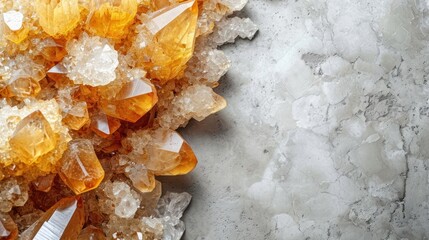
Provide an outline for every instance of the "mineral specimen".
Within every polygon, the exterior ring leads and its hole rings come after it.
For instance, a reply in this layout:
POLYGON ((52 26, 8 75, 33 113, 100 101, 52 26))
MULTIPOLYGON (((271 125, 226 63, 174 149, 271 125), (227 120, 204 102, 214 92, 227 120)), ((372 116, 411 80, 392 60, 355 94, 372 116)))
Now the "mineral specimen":
POLYGON ((191 198, 187 193, 166 193, 162 198, 162 185, 157 176, 170 176, 187 174, 196 167, 197 159, 190 146, 176 130, 192 119, 200 120, 226 107, 226 101, 212 90, 231 64, 222 51, 215 49, 223 41, 231 41, 237 36, 251 38, 257 29, 249 20, 228 17, 233 12, 241 9, 246 1, 153 0, 48 0, 22 1, 2 0, 0 4, 0 143, 0 239, 160 239, 180 239, 184 231, 184 224, 180 219, 191 198))

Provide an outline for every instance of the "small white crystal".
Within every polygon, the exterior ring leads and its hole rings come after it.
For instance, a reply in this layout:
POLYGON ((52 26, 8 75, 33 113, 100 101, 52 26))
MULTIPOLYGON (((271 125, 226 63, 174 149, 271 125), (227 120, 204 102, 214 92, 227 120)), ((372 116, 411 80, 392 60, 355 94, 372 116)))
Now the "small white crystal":
POLYGON ((258 27, 248 18, 244 18, 235 17, 231 18, 225 18, 220 21, 217 25, 217 31, 213 32, 212 39, 217 45, 221 45, 225 43, 233 43, 237 37, 243 38, 252 39, 258 30, 258 27))
POLYGON ((15 31, 16 31, 22 28, 23 22, 23 18, 24 18, 23 14, 17 11, 12 10, 4 13, 3 14, 3 19, 5 23, 9 28, 10 30, 15 31))
POLYGON ((159 215, 162 219, 162 224, 164 225, 163 240, 180 240, 185 230, 185 225, 180 219, 182 216, 184 211, 189 204, 192 198, 190 194, 185 192, 181 193, 177 193, 167 192, 160 200, 158 204, 158 211, 159 215))
POLYGON ((116 75, 115 71, 119 64, 118 55, 117 51, 111 46, 107 40, 99 37, 90 37, 84 33, 78 40, 72 40, 67 46, 67 48, 69 55, 64 58, 63 64, 68 71, 67 76, 77 84, 83 84, 93 86, 102 86, 108 84, 116 79, 116 75))

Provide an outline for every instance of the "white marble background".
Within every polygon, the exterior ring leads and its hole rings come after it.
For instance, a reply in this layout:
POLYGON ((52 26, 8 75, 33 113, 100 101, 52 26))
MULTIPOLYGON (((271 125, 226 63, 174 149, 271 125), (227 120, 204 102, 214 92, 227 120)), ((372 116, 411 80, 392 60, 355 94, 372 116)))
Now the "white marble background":
POLYGON ((429 2, 424 0, 251 0, 241 15, 250 17, 261 29, 253 41, 238 40, 236 44, 223 47, 232 62, 232 67, 217 90, 229 101, 228 108, 202 122, 192 122, 183 132, 199 157, 200 163, 194 172, 187 177, 161 179, 171 183, 169 189, 190 191, 194 198, 184 218, 187 228, 184 239, 229 239, 233 240, 248 239, 429 239, 429 62, 429 2))

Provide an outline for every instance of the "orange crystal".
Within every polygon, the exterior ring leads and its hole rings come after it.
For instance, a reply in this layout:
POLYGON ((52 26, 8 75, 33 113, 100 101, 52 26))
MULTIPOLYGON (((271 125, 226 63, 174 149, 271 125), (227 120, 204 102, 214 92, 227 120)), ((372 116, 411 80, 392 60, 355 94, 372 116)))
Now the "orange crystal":
POLYGON ((74 130, 78 130, 84 126, 85 124, 89 122, 89 115, 86 102, 77 102, 76 104, 72 106, 72 108, 68 111, 63 119, 63 122, 67 124, 69 128, 74 130))
POLYGON ((37 191, 45 192, 49 192, 50 191, 55 178, 56 174, 47 174, 49 175, 39 177, 35 180, 32 183, 34 187, 37 191))
POLYGON ((120 121, 119 120, 101 113, 97 115, 96 115, 92 118, 91 125, 91 129, 98 135, 104 138, 106 138, 110 136, 115 132, 118 130, 121 125, 120 121))
POLYGON ((14 222, 12 218, 6 213, 1 213, 0 211, 0 239, 3 240, 10 240, 17 239, 18 234, 18 230, 17 226, 14 222))
POLYGON ((39 18, 39 23, 42 27, 45 32, 51 36, 57 38, 66 35, 71 31, 78 25, 80 18, 80 11, 79 7, 78 0, 35 0, 35 9, 37 14, 39 18))
POLYGON ((13 152, 20 156, 21 156, 21 161, 27 164, 31 164, 33 162, 38 158, 54 149, 56 145, 56 137, 53 132, 49 123, 45 118, 43 114, 39 111, 35 111, 20 121, 16 128, 14 133, 9 142, 13 152))
POLYGON ((85 220, 84 207, 83 202, 80 196, 71 197, 62 199, 44 213, 40 219, 22 234, 21 239, 26 240, 34 239, 35 240, 56 239, 60 240, 77 239, 78 236, 84 224, 85 220))
POLYGON ((91 225, 82 230, 78 238, 78 240, 105 240, 106 238, 106 237, 103 231, 100 229, 91 225))
POLYGON ((94 149, 90 140, 84 139, 75 139, 70 142, 67 150, 64 154, 61 160, 61 165, 59 169, 59 175, 65 184, 76 194, 80 194, 91 190, 95 188, 100 184, 104 177, 104 171, 95 153, 94 149))
POLYGON ((157 103, 158 97, 154 85, 147 80, 140 79, 136 79, 129 82, 124 85, 114 99, 110 101, 106 100, 101 103, 101 108, 103 112, 110 116, 123 120, 131 122, 136 122, 145 114, 151 110, 153 106, 157 103))
POLYGON ((142 64, 149 73, 151 78, 159 79, 164 82, 177 77, 181 75, 186 66, 186 64, 191 57, 194 49, 197 28, 198 8, 198 2, 195 0, 191 0, 162 9, 156 12, 145 21, 143 22, 147 28, 148 32, 153 36, 153 40, 143 49, 142 54, 150 60, 142 64))
POLYGON ((149 157, 144 161, 145 166, 157 175, 181 175, 186 174, 193 170, 197 163, 197 159, 191 148, 187 143, 177 132, 167 129, 159 129, 154 133, 151 144, 147 147, 148 155, 149 157))
POLYGON ((104 37, 113 38, 121 38, 126 32, 128 27, 132 22, 137 12, 137 8, 138 4, 136 0, 91 0, 90 5, 90 12, 87 28, 91 33, 104 37))

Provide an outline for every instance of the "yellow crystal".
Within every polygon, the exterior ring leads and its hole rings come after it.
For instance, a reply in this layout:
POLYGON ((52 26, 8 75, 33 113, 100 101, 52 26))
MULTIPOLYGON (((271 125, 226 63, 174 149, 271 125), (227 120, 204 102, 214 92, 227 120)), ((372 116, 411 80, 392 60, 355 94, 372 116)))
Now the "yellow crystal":
POLYGON ((151 110, 153 106, 157 103, 158 99, 156 91, 154 85, 147 80, 137 79, 125 84, 113 100, 101 102, 101 108, 105 114, 123 120, 130 122, 136 122, 145 114, 151 110))
POLYGON ((121 38, 126 32, 128 27, 132 22, 137 12, 137 8, 138 4, 136 0, 91 0, 90 5, 90 14, 88 22, 87 29, 92 33, 103 37, 114 38, 121 38))
POLYGON ((77 239, 78 236, 85 222, 84 205, 80 196, 71 197, 62 199, 44 213, 41 218, 21 235, 21 239, 26 240, 35 239, 59 239, 57 240, 77 239))
POLYGON ((31 164, 33 162, 38 158, 54 149, 56 145, 56 137, 49 123, 40 111, 35 111, 20 121, 15 130, 15 131, 9 141, 12 151, 21 157, 21 161, 27 164, 31 164))
POLYGON ((198 10, 198 4, 196 0, 191 0, 162 9, 156 12, 151 16, 144 23, 149 33, 153 38, 143 50, 141 54, 150 59, 142 64, 149 73, 151 78, 159 79, 162 83, 181 75, 186 67, 186 64, 191 57, 194 49, 197 26, 198 10))
POLYGON ((70 142, 68 147, 61 160, 61 165, 59 169, 59 175, 65 184, 76 194, 80 194, 91 190, 95 188, 100 184, 104 177, 104 171, 95 153, 94 149, 90 140, 84 139, 75 139, 70 142))
POLYGON ((78 25, 80 18, 80 11, 79 7, 78 0, 35 0, 35 9, 37 14, 39 18, 39 23, 42 27, 45 32, 51 36, 57 38, 66 35, 71 31, 78 25))
POLYGON ((194 169, 197 163, 197 158, 188 144, 177 132, 167 129, 159 129, 154 134, 151 143, 147 146, 148 156, 144 162, 145 166, 157 175, 182 175, 188 173, 194 169))

